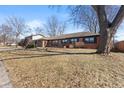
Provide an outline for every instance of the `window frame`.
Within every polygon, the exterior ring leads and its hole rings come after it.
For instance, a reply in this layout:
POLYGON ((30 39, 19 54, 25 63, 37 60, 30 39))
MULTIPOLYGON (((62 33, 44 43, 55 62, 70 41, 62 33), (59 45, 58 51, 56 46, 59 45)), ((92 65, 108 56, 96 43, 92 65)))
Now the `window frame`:
POLYGON ((88 37, 84 37, 83 42, 86 44, 93 44, 97 43, 96 36, 90 36, 88 37), (86 41, 86 39, 87 39, 87 40, 86 41), (91 40, 92 39, 94 40, 91 40))
POLYGON ((79 42, 79 38, 70 38, 70 42, 73 43, 79 42))
POLYGON ((67 39, 63 39, 62 42, 63 43, 68 43, 68 40, 67 39))

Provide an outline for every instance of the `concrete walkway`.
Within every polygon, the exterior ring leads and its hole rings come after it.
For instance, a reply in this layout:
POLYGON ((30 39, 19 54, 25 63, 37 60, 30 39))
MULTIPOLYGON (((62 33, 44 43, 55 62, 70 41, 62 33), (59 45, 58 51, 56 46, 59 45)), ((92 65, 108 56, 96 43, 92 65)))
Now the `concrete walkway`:
MULTIPOLYGON (((3 61, 0 61, 0 88, 12 88, 13 87, 8 76, 8 73, 7 73, 5 68, 4 65, 3 61)), ((22 48, 11 48, 7 47, 9 48, 5 47, 0 47, 0 52, 5 51, 9 51, 18 50, 22 48)))
POLYGON ((12 88, 13 87, 8 76, 8 73, 7 73, 3 63, 4 62, 0 61, 0 88, 12 88))

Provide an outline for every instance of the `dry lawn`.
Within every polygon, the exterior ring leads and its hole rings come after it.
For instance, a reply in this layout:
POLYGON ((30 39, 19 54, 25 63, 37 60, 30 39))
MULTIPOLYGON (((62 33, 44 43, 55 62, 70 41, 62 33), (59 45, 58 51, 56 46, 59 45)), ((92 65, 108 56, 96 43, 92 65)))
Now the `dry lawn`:
POLYGON ((94 55, 95 50, 83 49, 59 49, 51 48, 53 49, 48 49, 48 52, 47 52, 40 50, 32 49, 34 50, 20 50, 5 52, 0 52, 0 58, 4 60, 4 63, 7 70, 9 72, 10 78, 15 88, 16 87, 124 87, 124 53, 112 53, 111 56, 107 57, 102 56, 95 54, 94 55))

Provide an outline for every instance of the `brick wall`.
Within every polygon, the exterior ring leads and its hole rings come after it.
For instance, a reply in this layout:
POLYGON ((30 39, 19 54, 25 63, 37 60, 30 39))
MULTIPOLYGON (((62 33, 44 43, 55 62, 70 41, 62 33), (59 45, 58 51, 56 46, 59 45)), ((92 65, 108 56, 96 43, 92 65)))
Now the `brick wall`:
POLYGON ((124 41, 119 41, 121 42, 117 42, 115 45, 115 51, 117 51, 124 52, 124 41))
POLYGON ((96 37, 96 43, 92 43, 86 44, 81 37, 79 40, 80 41, 75 43, 75 47, 80 48, 89 48, 94 49, 98 48, 99 42, 99 37, 100 36, 96 37))
POLYGON ((57 46, 56 45, 52 45, 50 42, 46 41, 46 47, 60 47, 63 48, 61 47, 66 48, 87 48, 94 49, 98 48, 99 42, 99 36, 96 36, 96 43, 90 43, 88 44, 84 43, 84 42, 83 38, 79 38, 79 42, 72 43, 62 44, 63 43, 59 44, 61 43, 57 44, 57 46))

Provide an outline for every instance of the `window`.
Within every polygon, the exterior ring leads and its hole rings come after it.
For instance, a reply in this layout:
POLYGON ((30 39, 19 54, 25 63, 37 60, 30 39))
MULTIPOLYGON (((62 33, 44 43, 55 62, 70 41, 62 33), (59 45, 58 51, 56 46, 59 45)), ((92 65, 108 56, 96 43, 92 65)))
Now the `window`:
POLYGON ((96 38, 94 37, 85 37, 84 40, 85 43, 96 43, 96 38))
POLYGON ((57 39, 56 41, 55 39, 55 43, 58 43, 57 39))
POLYGON ((53 40, 54 45, 55 43, 59 43, 58 42, 57 40, 53 40))
POLYGON ((64 43, 67 43, 69 41, 66 39, 61 41, 64 43))
POLYGON ((73 38, 69 40, 72 42, 78 42, 78 39, 77 38, 73 38))

